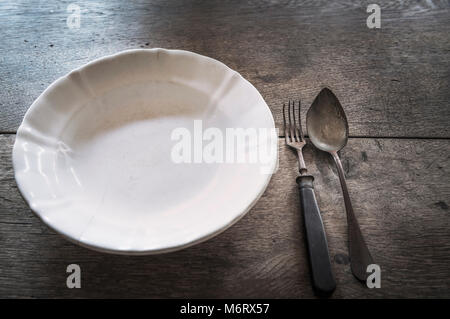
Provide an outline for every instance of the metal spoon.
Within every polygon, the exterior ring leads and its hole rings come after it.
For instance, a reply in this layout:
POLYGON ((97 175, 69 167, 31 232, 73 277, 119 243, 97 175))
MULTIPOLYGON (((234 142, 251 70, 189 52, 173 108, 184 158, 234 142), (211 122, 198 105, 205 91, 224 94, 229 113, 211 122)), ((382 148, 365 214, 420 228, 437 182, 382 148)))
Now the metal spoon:
POLYGON ((346 144, 348 139, 348 124, 346 116, 342 107, 336 96, 327 88, 323 88, 315 99, 307 113, 306 122, 308 135, 313 144, 319 149, 330 153, 335 161, 343 193, 347 216, 349 254, 351 262, 351 270, 355 277, 362 281, 366 281, 367 275, 367 266, 374 263, 363 237, 356 217, 354 214, 345 179, 343 168, 337 152, 343 148, 346 144))

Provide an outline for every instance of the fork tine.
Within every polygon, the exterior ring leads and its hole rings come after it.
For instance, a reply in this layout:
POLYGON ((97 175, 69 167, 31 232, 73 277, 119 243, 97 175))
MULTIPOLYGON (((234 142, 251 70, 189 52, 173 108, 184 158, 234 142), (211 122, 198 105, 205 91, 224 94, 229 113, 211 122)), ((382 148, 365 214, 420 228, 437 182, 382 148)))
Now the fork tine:
POLYGON ((290 107, 290 99, 288 102, 288 107, 286 111, 287 111, 287 125, 286 134, 289 138, 289 142, 292 142, 291 129, 291 124, 290 107))
POLYGON ((294 130, 294 126, 292 125, 291 114, 291 101, 289 100, 288 110, 289 124, 290 139, 294 142, 296 141, 295 139, 294 130))
POLYGON ((283 103, 283 117, 284 129, 285 139, 286 143, 290 143, 289 142, 288 130, 286 122, 285 107, 285 103, 283 103))
POLYGON ((301 118, 301 100, 299 100, 298 103, 298 114, 299 128, 301 140, 304 140, 304 135, 302 127, 301 118))
POLYGON ((299 131, 298 127, 296 123, 295 108, 295 101, 293 101, 292 104, 292 113, 294 125, 293 124, 293 129, 295 133, 295 137, 297 142, 300 142, 301 140, 299 136, 299 131))

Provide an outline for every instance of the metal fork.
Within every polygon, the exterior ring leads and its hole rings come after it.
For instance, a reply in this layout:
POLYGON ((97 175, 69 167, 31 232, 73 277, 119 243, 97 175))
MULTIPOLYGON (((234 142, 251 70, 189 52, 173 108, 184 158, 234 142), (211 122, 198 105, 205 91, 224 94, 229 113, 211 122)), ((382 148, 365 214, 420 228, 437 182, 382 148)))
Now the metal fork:
POLYGON ((312 175, 308 175, 302 152, 303 148, 306 144, 301 125, 301 102, 298 101, 297 115, 294 101, 289 101, 286 115, 286 105, 283 103, 283 114, 285 141, 287 145, 296 150, 298 159, 300 176, 298 176, 296 181, 299 187, 301 208, 303 214, 311 273, 313 287, 317 294, 322 295, 329 295, 335 290, 336 286, 335 280, 332 271, 325 231, 317 202, 315 197, 313 184, 314 178, 312 175))
POLYGON ((288 106, 288 117, 289 121, 287 125, 286 121, 285 108, 285 104, 283 104, 283 112, 284 128, 285 138, 286 144, 297 151, 298 160, 299 164, 299 171, 301 175, 307 174, 307 171, 302 152, 303 147, 306 145, 301 124, 301 114, 300 110, 301 106, 301 101, 298 102, 298 126, 296 122, 294 101, 292 101, 292 108, 291 105, 291 101, 289 101, 288 106), (291 118, 291 112, 292 114, 292 121, 291 118))

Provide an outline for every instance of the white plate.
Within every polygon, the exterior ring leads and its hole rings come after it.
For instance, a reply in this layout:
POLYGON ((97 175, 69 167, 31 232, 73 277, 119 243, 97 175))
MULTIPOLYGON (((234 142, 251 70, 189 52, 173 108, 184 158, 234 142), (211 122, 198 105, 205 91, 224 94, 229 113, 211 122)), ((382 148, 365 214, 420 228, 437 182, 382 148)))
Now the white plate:
MULTIPOLYGON (((175 163, 171 156, 176 141, 170 139, 175 128, 186 128, 193 134, 194 120, 202 120, 203 130, 213 126, 225 132, 225 128, 259 128, 274 129, 274 120, 268 107, 257 90, 237 73, 218 61, 191 52, 176 50, 153 49, 127 51, 92 62, 55 81, 31 106, 18 130, 13 152, 13 162, 16 181, 23 196, 34 212, 49 226, 70 240, 96 250, 124 254, 150 254, 176 250, 210 238, 229 227, 246 213, 263 193, 276 166, 277 151, 271 153, 269 161, 253 163, 175 163)), ((264 143, 272 144, 277 142, 268 138, 264 143)))

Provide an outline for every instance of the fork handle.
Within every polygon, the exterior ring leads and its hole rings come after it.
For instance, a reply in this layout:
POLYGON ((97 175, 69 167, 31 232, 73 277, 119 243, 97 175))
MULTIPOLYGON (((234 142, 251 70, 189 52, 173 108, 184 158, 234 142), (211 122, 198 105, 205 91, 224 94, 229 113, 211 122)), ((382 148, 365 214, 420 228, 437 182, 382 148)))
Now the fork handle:
POLYGON ((301 209, 303 213, 306 236, 312 280, 313 287, 317 294, 322 295, 329 295, 336 289, 336 283, 332 272, 326 236, 324 227, 315 195, 313 183, 314 179, 312 175, 302 175, 297 178, 297 182, 300 193, 300 197, 301 209))

